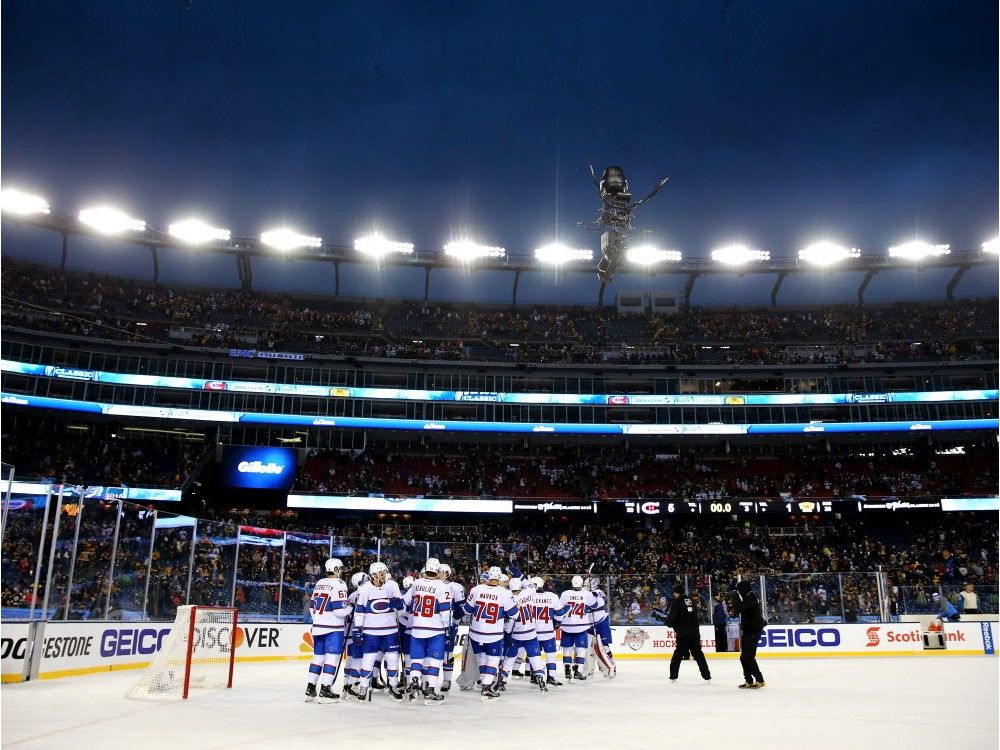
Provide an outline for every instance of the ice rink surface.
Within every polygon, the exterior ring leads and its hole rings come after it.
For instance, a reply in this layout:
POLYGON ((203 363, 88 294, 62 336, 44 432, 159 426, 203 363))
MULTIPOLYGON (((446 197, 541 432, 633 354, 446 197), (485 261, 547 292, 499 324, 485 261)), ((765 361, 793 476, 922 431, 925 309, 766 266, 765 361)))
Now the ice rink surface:
POLYGON ((353 699, 325 705, 303 703, 306 662, 237 664, 234 689, 195 691, 189 701, 133 701, 121 696, 140 672, 130 671, 2 686, 2 747, 32 748, 153 750, 157 748, 379 748, 516 746, 626 749, 637 748, 893 748, 903 750, 926 748, 996 749, 998 745, 998 659, 990 657, 923 657, 760 660, 768 687, 755 691, 737 690, 741 677, 737 661, 712 660, 713 682, 703 683, 693 662, 684 662, 678 683, 668 684, 664 661, 623 661, 615 681, 596 678, 542 694, 523 680, 514 680, 504 697, 488 705, 475 693, 453 693, 440 705, 400 704, 383 693, 364 705, 353 699))

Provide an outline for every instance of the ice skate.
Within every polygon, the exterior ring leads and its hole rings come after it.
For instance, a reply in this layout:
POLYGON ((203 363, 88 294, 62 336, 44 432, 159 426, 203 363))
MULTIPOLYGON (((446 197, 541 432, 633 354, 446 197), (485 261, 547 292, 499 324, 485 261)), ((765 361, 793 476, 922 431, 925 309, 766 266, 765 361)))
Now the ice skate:
POLYGON ((561 682, 556 679, 553 674, 549 674, 546 680, 546 684, 552 686, 563 686, 564 683, 561 682))
POLYGON ((582 672, 578 666, 574 666, 572 673, 572 679, 578 680, 582 681, 587 679, 586 675, 582 673, 582 672))
POLYGON ((541 674, 537 674, 532 676, 532 682, 538 687, 541 692, 547 692, 548 690, 545 678, 543 678, 541 674))
POLYGON ((335 702, 339 702, 341 696, 333 692, 331 686, 327 685, 321 687, 318 696, 318 702, 322 704, 335 702))
POLYGON ((525 676, 523 672, 519 669, 515 668, 511 673, 511 676, 519 678, 523 678, 525 676))
POLYGON ((316 699, 317 693, 315 684, 308 683, 305 693, 305 702, 312 702, 316 699))
POLYGON ((438 693, 428 686, 425 688, 423 693, 424 697, 424 705, 433 705, 445 700, 444 696, 438 693))

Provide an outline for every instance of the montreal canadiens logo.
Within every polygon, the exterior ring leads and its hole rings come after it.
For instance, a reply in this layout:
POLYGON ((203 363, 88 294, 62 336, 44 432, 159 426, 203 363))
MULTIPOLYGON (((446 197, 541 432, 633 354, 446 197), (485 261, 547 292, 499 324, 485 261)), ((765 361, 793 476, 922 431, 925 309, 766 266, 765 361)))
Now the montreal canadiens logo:
POLYGON ((622 643, 633 651, 638 651, 644 646, 645 642, 651 638, 650 634, 645 630, 641 628, 628 627, 626 630, 622 643))
POLYGON ((880 643, 880 637, 879 635, 880 627, 874 626, 875 627, 870 627, 866 630, 868 641, 865 647, 877 647, 880 643))
POLYGON ((369 604, 371 612, 376 613, 384 613, 391 610, 391 603, 387 600, 380 599, 371 601, 369 604))

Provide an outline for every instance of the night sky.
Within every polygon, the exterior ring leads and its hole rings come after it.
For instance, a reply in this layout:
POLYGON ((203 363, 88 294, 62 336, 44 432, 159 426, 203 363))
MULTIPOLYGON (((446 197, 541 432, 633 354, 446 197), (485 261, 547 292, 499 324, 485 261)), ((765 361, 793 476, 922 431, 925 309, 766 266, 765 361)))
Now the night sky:
MULTIPOLYGON (((638 216, 653 241, 695 257, 735 238, 785 256, 823 235, 873 254, 916 236, 970 250, 998 233, 998 10, 996 2, 831 2, 720 0, 641 2, 404 2, 144 0, 62 2, 2 0, 2 180, 36 190, 65 214, 103 197, 160 226, 195 211, 245 237, 282 221, 344 245, 374 225, 423 249, 436 249, 462 229, 520 255, 554 238, 597 249, 598 238, 575 227, 598 208, 586 165, 623 165, 637 194, 664 174, 672 181, 638 216)), ((870 287, 874 298, 942 296, 949 272, 887 274, 870 287)), ((593 299, 597 278, 553 280, 550 272, 523 281, 525 299, 593 299)), ((442 276, 433 295, 502 298, 509 282, 499 274, 442 276)), ((766 298, 771 279, 728 278, 698 283, 702 302, 766 298)), ((345 283, 358 293, 400 296, 411 292, 412 272, 375 273, 361 268, 345 283)), ((789 282, 788 300, 853 297, 855 274, 789 282)), ((72 263, 149 275, 148 254, 123 262, 121 251, 83 244, 72 263)), ((199 279, 235 283, 231 258, 164 263, 167 280, 185 281, 194 267, 199 279)), ((284 263, 273 274, 261 263, 261 283, 314 292, 316 273, 284 263)), ((58 238, 38 239, 4 228, 4 252, 50 259, 58 238)), ((684 279, 624 275, 618 288, 681 288, 684 279)), ((995 294, 996 273, 971 274, 958 291, 995 294)))

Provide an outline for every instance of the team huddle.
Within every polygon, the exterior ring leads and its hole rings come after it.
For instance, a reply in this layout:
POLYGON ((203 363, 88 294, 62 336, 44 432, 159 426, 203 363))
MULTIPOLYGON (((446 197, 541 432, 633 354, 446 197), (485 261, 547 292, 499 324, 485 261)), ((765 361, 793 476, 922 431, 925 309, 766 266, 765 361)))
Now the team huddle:
POLYGON ((611 634, 606 595, 598 588, 597 580, 573 576, 572 587, 559 595, 545 590, 543 578, 507 577, 498 566, 489 568, 467 595, 462 584, 451 580, 451 569, 434 558, 427 559, 419 578, 404 577, 401 590, 383 562, 372 563, 367 574, 360 572, 351 576, 352 593, 343 580, 343 563, 335 558, 325 561, 326 576, 316 584, 311 600, 313 652, 305 701, 333 702, 341 699, 332 689, 346 655, 343 692, 361 701, 370 699, 371 690, 385 688, 394 699, 412 701, 421 695, 427 705, 442 701, 452 685, 459 623, 469 618, 469 638, 462 655, 462 673, 455 682, 465 691, 478 687, 483 701, 495 700, 505 691, 508 677, 526 674, 540 691, 564 684, 557 679, 556 627, 560 629, 565 679, 586 680, 591 633, 595 636, 593 654, 605 677, 615 677, 616 667, 611 651, 611 634))

